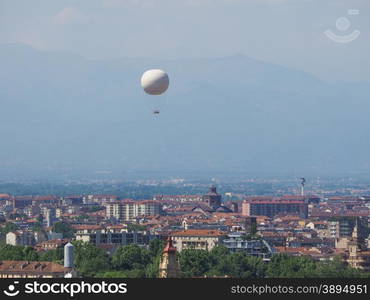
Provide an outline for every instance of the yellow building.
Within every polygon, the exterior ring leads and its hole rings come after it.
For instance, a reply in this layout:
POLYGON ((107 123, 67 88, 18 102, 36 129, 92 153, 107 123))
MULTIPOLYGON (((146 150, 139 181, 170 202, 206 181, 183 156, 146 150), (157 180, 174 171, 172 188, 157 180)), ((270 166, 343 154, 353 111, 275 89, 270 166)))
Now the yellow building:
POLYGON ((176 246, 177 250, 180 252, 185 249, 193 249, 210 250, 214 247, 220 244, 222 240, 226 238, 226 233, 218 230, 198 229, 189 229, 183 231, 175 232, 171 234, 174 246, 176 246))

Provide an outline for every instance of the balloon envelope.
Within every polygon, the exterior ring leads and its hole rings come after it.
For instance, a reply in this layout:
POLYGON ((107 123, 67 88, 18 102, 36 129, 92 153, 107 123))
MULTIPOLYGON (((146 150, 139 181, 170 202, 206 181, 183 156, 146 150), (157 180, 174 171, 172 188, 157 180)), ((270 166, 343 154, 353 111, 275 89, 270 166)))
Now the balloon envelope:
POLYGON ((147 71, 142 75, 141 80, 141 85, 144 90, 147 94, 154 95, 159 95, 163 93, 168 89, 169 83, 169 78, 167 74, 162 70, 156 69, 152 69, 147 71))

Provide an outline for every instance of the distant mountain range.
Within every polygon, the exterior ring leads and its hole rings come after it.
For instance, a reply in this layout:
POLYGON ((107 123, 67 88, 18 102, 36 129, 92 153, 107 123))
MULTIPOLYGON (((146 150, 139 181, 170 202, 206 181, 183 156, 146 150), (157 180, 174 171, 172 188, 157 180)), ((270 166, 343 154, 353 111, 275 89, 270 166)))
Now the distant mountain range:
POLYGON ((307 73, 260 61, 241 55, 219 58, 159 60, 146 58, 134 58, 94 61, 64 52, 42 52, 21 44, 0 45, 0 172, 3 177, 13 170, 32 170, 36 173, 45 170, 89 170, 93 172, 173 172, 233 172, 266 173, 283 172, 300 175, 309 172, 315 174, 346 171, 367 172, 370 168, 370 139, 368 133, 370 126, 370 83, 345 83, 331 84, 323 82, 307 73), (161 114, 155 117, 150 110, 151 102, 157 99, 144 95, 140 87, 140 75, 148 68, 161 68, 167 71, 170 77, 170 85, 161 114))

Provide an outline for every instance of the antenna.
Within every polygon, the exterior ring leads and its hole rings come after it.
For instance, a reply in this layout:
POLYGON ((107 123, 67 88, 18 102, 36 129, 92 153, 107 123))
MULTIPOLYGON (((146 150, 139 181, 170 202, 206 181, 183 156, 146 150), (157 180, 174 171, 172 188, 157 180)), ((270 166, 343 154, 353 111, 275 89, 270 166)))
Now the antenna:
POLYGON ((304 196, 304 190, 305 182, 306 182, 305 178, 300 178, 301 182, 301 196, 304 196))

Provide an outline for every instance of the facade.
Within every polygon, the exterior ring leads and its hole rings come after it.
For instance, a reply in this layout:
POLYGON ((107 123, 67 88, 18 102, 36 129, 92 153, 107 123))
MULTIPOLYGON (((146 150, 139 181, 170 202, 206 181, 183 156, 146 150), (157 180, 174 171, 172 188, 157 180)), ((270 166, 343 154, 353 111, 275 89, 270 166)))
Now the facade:
POLYGON ((149 200, 145 201, 127 201, 107 203, 106 205, 106 216, 109 220, 112 218, 121 221, 131 221, 140 216, 158 215, 162 214, 162 205, 158 201, 149 200))
POLYGON ((252 256, 260 257, 266 259, 271 257, 274 251, 266 241, 262 239, 246 239, 239 233, 237 234, 229 234, 226 239, 223 240, 223 244, 228 248, 230 252, 244 252, 252 256))
POLYGON ((368 238, 369 232, 366 218, 356 217, 337 217, 332 219, 327 223, 329 224, 328 228, 330 236, 335 239, 335 247, 342 249, 348 249, 349 245, 352 240, 354 235, 356 236, 356 240, 360 248, 364 251, 367 247, 366 240, 367 236, 368 238))
POLYGON ((243 201, 242 206, 242 214, 245 216, 252 216, 252 215, 256 216, 260 215, 264 216, 273 217, 280 214, 298 215, 302 218, 308 218, 308 205, 305 201, 289 200, 262 200, 256 199, 254 200, 247 200, 243 201))
POLYGON ((221 244, 226 237, 226 233, 218 230, 196 229, 189 229, 187 230, 175 232, 171 234, 173 244, 177 249, 180 252, 185 249, 195 249, 210 250, 214 247, 221 244))
POLYGON ((28 206, 35 205, 35 206, 40 205, 44 205, 48 204, 53 205, 57 205, 59 201, 59 200, 56 196, 50 195, 48 196, 13 196, 11 199, 12 204, 13 208, 24 208, 28 206))
POLYGON ((335 238, 348 237, 352 236, 352 234, 357 223, 359 233, 364 238, 368 235, 366 234, 367 228, 367 221, 365 218, 357 217, 334 217, 336 218, 332 218, 329 222, 329 229, 331 237, 335 238))
POLYGON ((12 199, 12 204, 13 208, 24 208, 24 207, 32 205, 33 196, 14 196, 10 199, 12 199))
POLYGON ((202 195, 155 195, 153 198, 153 200, 164 202, 179 202, 183 203, 190 202, 202 202, 202 195))
POLYGON ((63 248, 68 242, 68 240, 66 239, 53 239, 51 240, 45 241, 40 243, 35 246, 36 249, 42 250, 44 251, 55 250, 59 248, 63 248))
POLYGON ((49 232, 38 231, 34 232, 26 230, 17 230, 19 231, 9 232, 6 235, 6 244, 12 245, 15 246, 33 246, 39 243, 49 240, 54 239, 58 239, 62 238, 62 234, 61 233, 49 232))
POLYGON ((63 205, 82 205, 83 203, 83 197, 81 196, 65 196, 67 197, 63 197, 61 203, 62 201, 63 205))
POLYGON ((83 202, 86 204, 95 204, 102 205, 106 203, 114 202, 118 200, 118 197, 115 195, 89 195, 84 197, 83 198, 83 202))
POLYGON ((46 209, 44 214, 45 218, 44 220, 46 224, 44 224, 48 227, 52 227, 56 221, 56 209, 53 207, 46 209))
POLYGON ((75 239, 79 241, 88 242, 97 245, 112 245, 110 244, 123 245, 135 244, 144 245, 148 245, 152 237, 149 233, 145 232, 127 232, 126 229, 119 226, 112 226, 104 227, 97 225, 83 225, 79 226, 74 226, 75 230, 75 239))
POLYGON ((156 201, 153 201, 150 200, 146 201, 140 201, 140 202, 136 204, 135 210, 135 214, 136 212, 137 216, 141 216, 146 215, 146 216, 151 215, 158 215, 162 214, 162 207, 160 203, 156 201))
POLYGON ((6 235, 6 244, 14 246, 30 246, 35 245, 35 238, 33 232, 27 231, 17 231, 13 232, 8 232, 6 235))

